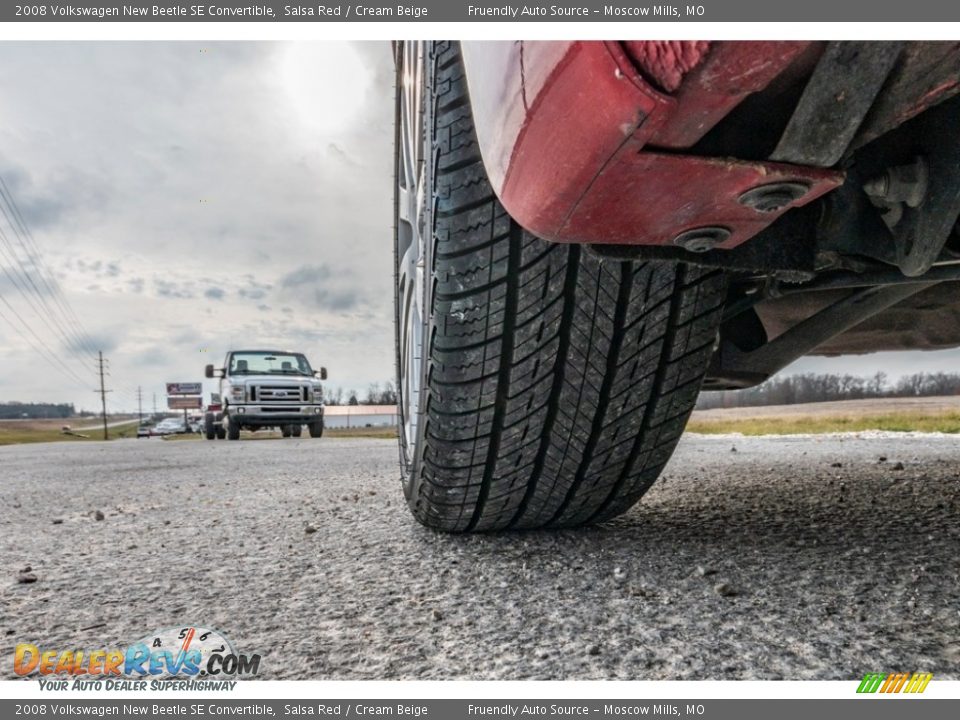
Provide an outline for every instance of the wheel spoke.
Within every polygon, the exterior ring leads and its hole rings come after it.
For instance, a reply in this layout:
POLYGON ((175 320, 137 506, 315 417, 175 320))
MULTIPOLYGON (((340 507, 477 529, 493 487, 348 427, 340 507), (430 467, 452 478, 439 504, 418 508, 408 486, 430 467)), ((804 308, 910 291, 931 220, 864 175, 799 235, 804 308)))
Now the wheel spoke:
POLYGON ((412 200, 413 194, 410 190, 402 186, 398 188, 398 219, 411 225, 414 225, 415 215, 415 208, 412 207, 414 200, 412 200))
POLYGON ((431 231, 427 226, 424 150, 427 140, 424 131, 424 42, 405 42, 400 54, 398 111, 397 234, 397 269, 398 349, 399 370, 398 389, 400 394, 404 448, 411 459, 416 444, 425 310, 425 252, 424 239, 431 231))

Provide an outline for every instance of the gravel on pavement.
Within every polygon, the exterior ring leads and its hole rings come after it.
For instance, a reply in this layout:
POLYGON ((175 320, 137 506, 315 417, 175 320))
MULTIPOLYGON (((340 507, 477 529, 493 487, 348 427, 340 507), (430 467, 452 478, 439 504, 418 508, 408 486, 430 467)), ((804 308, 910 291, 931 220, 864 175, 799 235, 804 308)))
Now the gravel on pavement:
POLYGON ((21 641, 55 649, 122 647, 158 629, 193 624, 220 629, 243 652, 262 654, 261 677, 281 679, 857 679, 867 672, 933 672, 938 679, 960 679, 960 436, 901 435, 754 438, 687 435, 659 482, 630 513, 606 525, 578 530, 459 536, 441 535, 414 524, 401 494, 395 442, 370 439, 165 442, 158 439, 0 447, 0 649, 6 676, 12 676, 11 649, 21 641))

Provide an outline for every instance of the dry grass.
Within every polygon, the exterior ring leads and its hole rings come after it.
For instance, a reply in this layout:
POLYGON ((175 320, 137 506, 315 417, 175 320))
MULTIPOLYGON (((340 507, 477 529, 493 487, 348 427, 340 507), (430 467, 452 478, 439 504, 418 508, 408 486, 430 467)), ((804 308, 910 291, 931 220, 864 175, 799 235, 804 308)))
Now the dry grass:
MULTIPOLYGON (((94 426, 96 419, 84 418, 37 420, 16 420, 0 422, 0 446, 6 445, 45 442, 102 440, 102 429, 94 426), (73 434, 66 434, 61 430, 65 426, 71 426, 73 434)), ((109 437, 113 439, 136 436, 137 420, 131 420, 128 424, 109 428, 109 437)))
POLYGON ((79 437, 66 435, 59 430, 47 429, 19 429, 0 427, 0 446, 6 445, 45 442, 68 441, 79 441, 84 439, 79 437))
POLYGON ((702 414, 693 418, 687 426, 687 431, 706 434, 740 433, 744 435, 769 435, 814 434, 837 432, 856 432, 872 430, 899 432, 924 432, 960 433, 960 411, 932 412, 892 411, 887 413, 818 415, 793 415, 785 417, 704 418, 702 414))
MULTIPOLYGON (((393 427, 359 427, 357 428, 326 428, 324 432, 324 438, 364 438, 397 440, 397 429, 393 427)), ((242 432, 241 440, 277 440, 284 439, 279 431, 261 431, 254 432, 242 432)), ((184 441, 199 440, 205 437, 201 434, 184 434, 180 435, 171 435, 162 437, 167 441, 184 441)), ((309 434, 304 430, 301 438, 309 438, 309 434)))
POLYGON ((329 435, 330 437, 343 438, 355 437, 387 439, 397 440, 397 427, 382 427, 333 428, 327 428, 325 431, 325 436, 329 435))

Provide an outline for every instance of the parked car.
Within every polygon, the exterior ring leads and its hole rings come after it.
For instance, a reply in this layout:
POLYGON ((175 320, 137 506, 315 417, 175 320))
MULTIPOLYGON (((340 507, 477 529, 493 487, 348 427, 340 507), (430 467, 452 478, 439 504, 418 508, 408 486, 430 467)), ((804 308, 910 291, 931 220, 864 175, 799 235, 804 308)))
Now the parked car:
POLYGON ((415 517, 430 527, 451 531, 574 526, 610 519, 628 510, 650 487, 672 454, 701 389, 734 389, 759 384, 801 356, 960 347, 960 134, 960 44, 931 42, 633 42, 406 42, 396 44, 395 232, 397 356, 403 489, 415 517))
POLYGON ((163 436, 166 435, 186 433, 188 429, 181 418, 166 418, 157 423, 154 429, 154 434, 163 436))

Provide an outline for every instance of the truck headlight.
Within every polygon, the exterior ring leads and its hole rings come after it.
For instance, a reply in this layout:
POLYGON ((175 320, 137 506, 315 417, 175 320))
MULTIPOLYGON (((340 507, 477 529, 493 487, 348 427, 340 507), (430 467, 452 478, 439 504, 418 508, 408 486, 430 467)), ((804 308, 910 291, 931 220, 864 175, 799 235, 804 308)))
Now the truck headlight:
POLYGON ((244 387, 241 385, 234 385, 230 387, 230 395, 233 400, 244 400, 244 387))
POLYGON ((312 386, 312 395, 313 399, 317 401, 322 400, 323 396, 323 390, 322 385, 318 384, 312 386))

